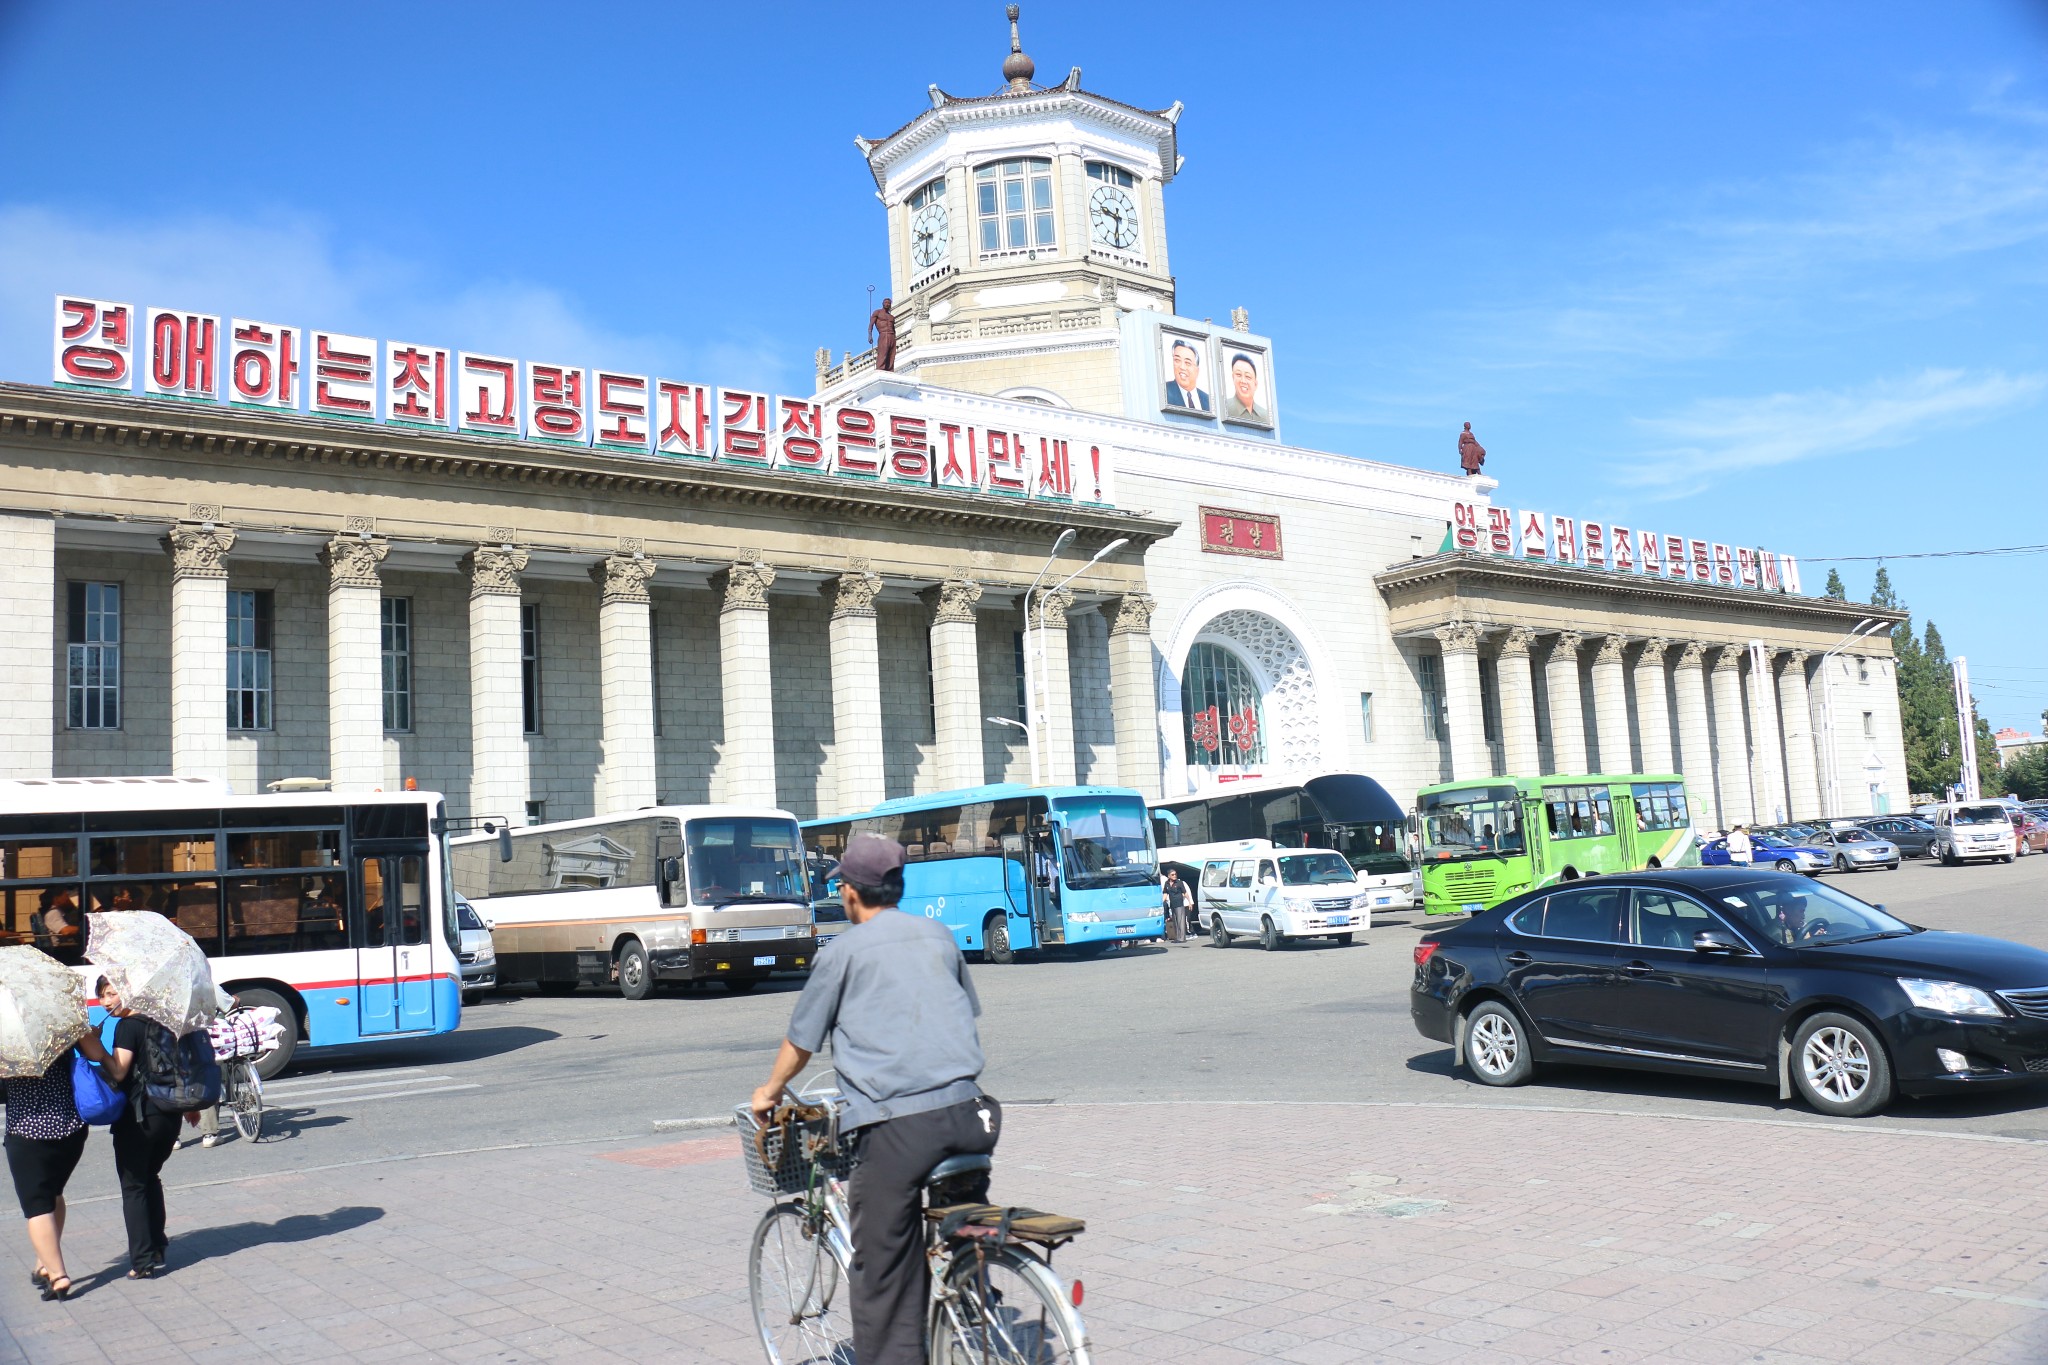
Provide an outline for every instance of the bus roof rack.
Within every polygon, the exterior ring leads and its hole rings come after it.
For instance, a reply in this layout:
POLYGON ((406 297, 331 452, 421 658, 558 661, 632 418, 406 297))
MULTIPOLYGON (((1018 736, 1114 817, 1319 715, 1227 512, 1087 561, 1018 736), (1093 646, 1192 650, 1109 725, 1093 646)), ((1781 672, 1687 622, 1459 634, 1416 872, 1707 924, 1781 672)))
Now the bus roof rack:
POLYGON ((213 789, 225 794, 231 791, 227 783, 215 779, 166 775, 114 775, 108 776, 0 779, 0 785, 35 788, 68 787, 145 786, 173 786, 182 790, 213 789))
POLYGON ((295 777, 275 780, 266 784, 266 790, 275 793, 293 793, 330 791, 333 785, 330 779, 307 777, 295 777))

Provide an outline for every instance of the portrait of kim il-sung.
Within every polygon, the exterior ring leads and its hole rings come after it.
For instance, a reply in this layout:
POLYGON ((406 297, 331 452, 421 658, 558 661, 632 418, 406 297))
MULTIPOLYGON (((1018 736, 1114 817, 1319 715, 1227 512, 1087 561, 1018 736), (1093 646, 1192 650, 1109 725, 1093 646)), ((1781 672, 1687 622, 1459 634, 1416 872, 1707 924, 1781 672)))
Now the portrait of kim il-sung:
POLYGON ((1164 379, 1162 407, 1167 410, 1213 417, 1214 407, 1205 372, 1208 358, 1207 338, 1162 330, 1161 342, 1164 379))
POLYGON ((1222 415, 1224 422, 1270 428, 1274 425, 1269 390, 1268 357, 1263 350, 1248 346, 1226 347, 1224 353, 1224 400, 1222 415))

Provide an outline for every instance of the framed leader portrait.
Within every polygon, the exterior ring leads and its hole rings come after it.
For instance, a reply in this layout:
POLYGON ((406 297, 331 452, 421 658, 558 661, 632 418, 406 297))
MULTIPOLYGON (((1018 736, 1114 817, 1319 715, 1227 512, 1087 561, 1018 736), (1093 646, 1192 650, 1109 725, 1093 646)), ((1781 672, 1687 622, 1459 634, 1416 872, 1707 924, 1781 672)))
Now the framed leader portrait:
POLYGON ((1221 417, 1225 423, 1271 430, 1275 426, 1272 378, 1269 352, 1261 345, 1239 343, 1228 334, 1218 337, 1218 386, 1221 391, 1221 417))
POLYGON ((1211 373, 1212 350, 1209 339, 1202 334, 1162 328, 1159 337, 1162 381, 1161 410, 1213 419, 1216 414, 1217 397, 1211 373))

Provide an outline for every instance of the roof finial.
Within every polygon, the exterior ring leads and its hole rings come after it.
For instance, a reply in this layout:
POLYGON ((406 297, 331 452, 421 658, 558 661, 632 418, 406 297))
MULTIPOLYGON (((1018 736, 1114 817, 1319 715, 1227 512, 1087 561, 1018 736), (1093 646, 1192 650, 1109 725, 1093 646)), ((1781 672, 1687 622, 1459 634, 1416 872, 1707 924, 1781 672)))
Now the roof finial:
POLYGON ((1011 50, 1002 67, 1002 72, 1008 86, 1008 92, 1014 94, 1028 94, 1032 88, 1031 79, 1035 71, 1035 65, 1030 57, 1022 52, 1018 23, 1021 7, 1014 3, 1008 5, 1006 10, 1011 32, 1011 50))

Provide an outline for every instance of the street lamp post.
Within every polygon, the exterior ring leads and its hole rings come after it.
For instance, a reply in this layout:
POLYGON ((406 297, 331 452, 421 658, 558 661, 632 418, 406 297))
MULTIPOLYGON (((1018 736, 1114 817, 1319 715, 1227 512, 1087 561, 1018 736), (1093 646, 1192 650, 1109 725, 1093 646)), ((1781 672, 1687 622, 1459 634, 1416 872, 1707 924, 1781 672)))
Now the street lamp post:
POLYGON ((1014 728, 1023 732, 1027 746, 1027 755, 1035 786, 1038 769, 1037 738, 1031 727, 1023 722, 1006 717, 988 716, 984 719, 990 724, 1014 728))
MULTIPOLYGON (((1050 683, 1046 676, 1048 665, 1044 652, 1043 623, 1037 628, 1037 639, 1025 650, 1026 714, 1027 735, 1032 741, 1028 748, 1033 784, 1037 785, 1042 781, 1037 740, 1043 716, 1037 695, 1040 685, 1050 683)), ((1024 595, 1026 634, 1029 642, 1033 629, 1033 597, 1037 598, 1038 608, 1042 612, 1046 598, 1057 592, 1110 554, 1129 543, 1128 538, 1120 537, 1100 547, 1088 561, 1050 587, 1041 586, 1063 547, 1076 533, 1070 527, 1061 532, 1046 563, 1024 595)), ((1048 685, 1045 706, 1054 705, 1048 685)), ((1048 769, 1043 776, 1050 777, 1048 755, 1048 769)))
POLYGON ((1830 819, 1842 815, 1839 776, 1839 757, 1834 704, 1834 680, 1831 663, 1843 650, 1884 628, 1884 623, 1872 618, 1865 618, 1843 639, 1823 654, 1821 661, 1823 718, 1826 735, 1826 814, 1830 819))

